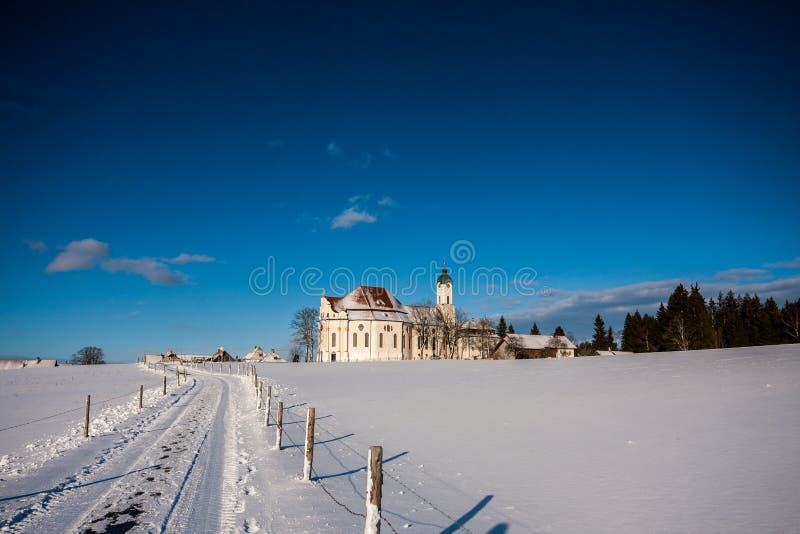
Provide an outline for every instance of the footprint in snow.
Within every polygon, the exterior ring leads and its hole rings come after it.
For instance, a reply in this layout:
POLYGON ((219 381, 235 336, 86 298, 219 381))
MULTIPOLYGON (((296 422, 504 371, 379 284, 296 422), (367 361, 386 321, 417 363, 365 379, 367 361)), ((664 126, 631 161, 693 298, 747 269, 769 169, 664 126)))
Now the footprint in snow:
POLYGON ((254 518, 250 518, 244 522, 244 528, 245 532, 257 532, 261 529, 256 519, 254 518))

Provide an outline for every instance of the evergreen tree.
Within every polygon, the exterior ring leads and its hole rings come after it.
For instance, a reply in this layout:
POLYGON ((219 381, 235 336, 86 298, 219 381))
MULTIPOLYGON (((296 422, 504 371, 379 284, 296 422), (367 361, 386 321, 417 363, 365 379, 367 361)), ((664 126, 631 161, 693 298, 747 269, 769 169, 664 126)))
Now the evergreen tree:
POLYGON ((507 330, 506 322, 503 315, 502 314, 498 322, 497 329, 497 335, 502 338, 506 336, 507 330))
POLYGON ((592 340, 592 345, 595 350, 607 350, 607 334, 604 322, 600 314, 597 314, 594 323, 594 332, 592 340))
POLYGON ((782 327, 781 312, 775 300, 770 296, 764 303, 763 310, 761 330, 760 344, 767 345, 779 344, 783 342, 782 327))
POLYGON ((508 333, 512 334, 516 333, 515 332, 513 325, 514 324, 510 324, 508 328, 508 333))
POLYGON ((699 285, 695 284, 691 289, 687 302, 687 309, 686 316, 689 340, 689 346, 690 350, 714 348, 714 335, 713 326, 709 312, 704 299, 699 289, 699 285))
POLYGON ((540 335, 540 331, 538 326, 537 326, 536 322, 534 322, 530 331, 530 334, 533 335, 540 335))
POLYGON ((643 352, 648 351, 644 321, 638 310, 632 315, 627 313, 622 334, 622 351, 643 352))
POLYGON ((642 319, 643 337, 643 343, 642 350, 646 352, 654 352, 660 350, 661 340, 659 327, 657 319, 649 314, 645 314, 642 319))
POLYGON ((617 347, 614 338, 613 328, 610 325, 607 332, 607 336, 606 341, 608 349, 606 350, 617 350, 617 347))
POLYGON ((556 327, 556 328, 553 335, 556 336, 564 336, 566 335, 565 332, 561 326, 560 325, 556 327))
POLYGON ((658 351, 662 351, 669 350, 668 341, 667 343, 666 334, 670 320, 670 316, 669 312, 662 302, 655 317, 655 325, 657 333, 656 336, 656 344, 653 350, 658 351))
POLYGON ((624 322, 622 334, 621 339, 621 346, 623 351, 632 351, 633 319, 630 313, 627 313, 624 322))

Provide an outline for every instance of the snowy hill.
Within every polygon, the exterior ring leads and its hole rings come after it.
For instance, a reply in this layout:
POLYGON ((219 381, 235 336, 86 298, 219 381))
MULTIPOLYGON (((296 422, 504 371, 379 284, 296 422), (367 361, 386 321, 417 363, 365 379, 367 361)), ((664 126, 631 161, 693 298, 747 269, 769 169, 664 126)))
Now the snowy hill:
POLYGON ((168 396, 160 395, 161 374, 135 366, 106 366, 102 371, 76 367, 0 374, 0 528, 28 532, 95 529, 186 531, 349 532, 363 530, 366 449, 370 445, 384 445, 383 513, 386 531, 448 532, 797 532, 800 526, 796 495, 800 476, 800 345, 608 357, 513 361, 419 361, 352 364, 258 365, 259 374, 273 386, 272 423, 277 401, 284 401, 284 451, 273 450, 274 426, 265 427, 249 380, 234 363, 189 369, 189 382, 178 386, 170 369, 168 396), (37 420, 76 405, 93 386, 108 403, 100 406, 89 441, 79 438, 81 411, 37 420), (313 481, 300 482, 305 409, 317 408, 313 481), (139 414, 132 392, 140 382, 146 384, 145 407, 139 414))

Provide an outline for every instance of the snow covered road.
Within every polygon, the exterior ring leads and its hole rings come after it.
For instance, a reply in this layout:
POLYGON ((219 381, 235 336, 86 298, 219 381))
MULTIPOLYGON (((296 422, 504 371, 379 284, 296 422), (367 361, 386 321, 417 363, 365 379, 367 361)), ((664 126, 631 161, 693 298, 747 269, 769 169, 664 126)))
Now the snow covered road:
POLYGON ((222 379, 207 377, 198 381, 197 377, 172 392, 167 402, 134 418, 115 430, 92 438, 86 445, 57 458, 27 478, 3 480, 0 484, 1 527, 12 532, 105 531, 115 527, 121 529, 128 527, 152 531, 201 531, 218 532, 224 524, 226 507, 221 506, 224 470, 231 467, 218 459, 226 457, 219 452, 225 448, 225 412, 230 386, 222 379))

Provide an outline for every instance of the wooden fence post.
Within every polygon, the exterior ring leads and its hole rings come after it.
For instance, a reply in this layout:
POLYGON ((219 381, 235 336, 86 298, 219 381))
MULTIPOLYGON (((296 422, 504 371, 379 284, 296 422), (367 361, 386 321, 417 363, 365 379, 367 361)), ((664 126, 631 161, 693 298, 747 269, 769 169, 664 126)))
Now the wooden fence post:
POLYGON ((162 395, 166 396, 167 384, 167 380, 165 375, 163 378, 163 391, 162 395))
POLYGON ((180 372, 177 366, 176 369, 176 375, 177 385, 180 386, 180 372))
POLYGON ((309 481, 310 479, 313 462, 314 434, 315 416, 315 407, 309 407, 307 413, 306 435, 305 446, 305 455, 303 473, 303 481, 309 481))
POLYGON ((276 423, 276 442, 275 449, 280 451, 282 447, 282 430, 283 408, 283 402, 279 401, 277 406, 276 423))
POLYGON ((143 406, 143 385, 140 385, 139 396, 139 404, 138 406, 140 411, 142 410, 143 406))
POLYGON ((267 388, 267 392, 265 408, 265 412, 264 425, 269 427, 270 410, 271 406, 271 402, 272 386, 268 384, 267 388))
POLYGON ((89 423, 90 411, 91 395, 87 395, 85 407, 84 429, 83 436, 84 438, 88 438, 89 434, 89 423))
POLYGON ((262 393, 263 383, 259 382, 259 384, 257 388, 257 410, 261 410, 262 400, 262 393))
POLYGON ((382 446, 373 446, 369 448, 368 459, 367 484, 366 499, 366 511, 365 534, 380 534, 381 518, 382 476, 382 446))

